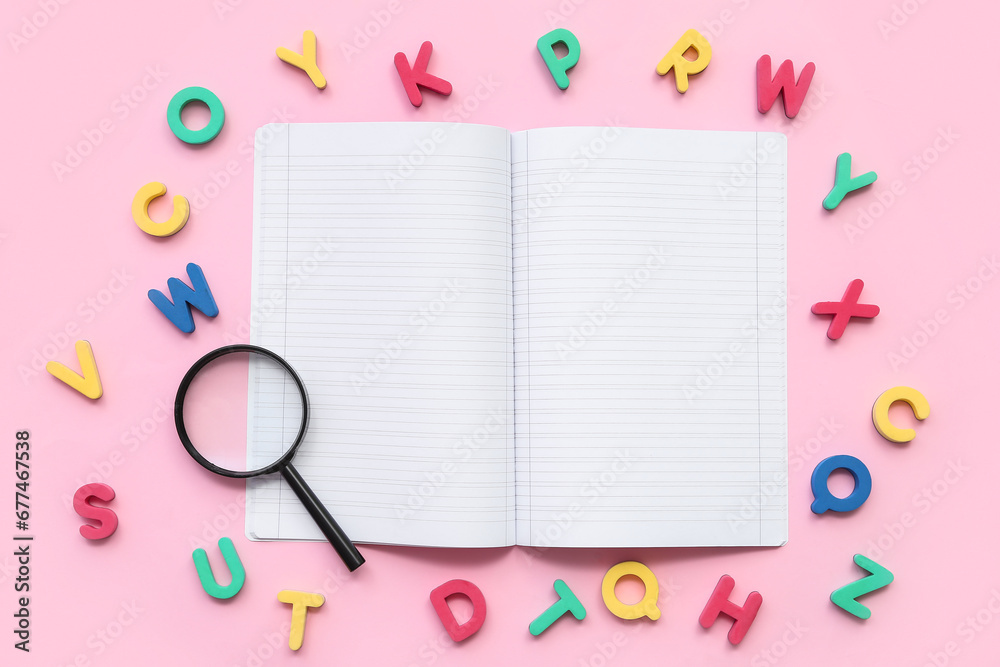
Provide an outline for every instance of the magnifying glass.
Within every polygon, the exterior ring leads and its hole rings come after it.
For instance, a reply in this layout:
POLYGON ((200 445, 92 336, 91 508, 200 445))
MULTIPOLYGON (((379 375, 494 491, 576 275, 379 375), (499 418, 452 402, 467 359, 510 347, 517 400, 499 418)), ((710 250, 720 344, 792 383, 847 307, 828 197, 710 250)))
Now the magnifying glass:
POLYGON ((354 571, 365 562, 364 558, 291 463, 306 434, 309 418, 309 405, 305 386, 295 370, 281 357, 268 349, 248 344, 239 344, 219 348, 208 353, 195 362, 182 379, 175 398, 174 415, 178 436, 187 452, 203 467, 216 474, 232 478, 250 478, 279 472, 298 497, 350 571, 354 571), (282 395, 275 394, 262 400, 271 400, 280 416, 280 426, 268 427, 268 431, 280 431, 276 437, 276 448, 268 448, 271 456, 264 466, 250 469, 250 465, 238 465, 232 451, 218 445, 215 438, 211 438, 199 448, 191 441, 184 419, 184 403, 192 383, 201 371, 214 361, 236 353, 248 353, 254 362, 254 354, 270 362, 258 372, 270 378, 281 377, 282 395), (293 440, 290 435, 296 418, 299 423, 293 440), (293 419, 284 419, 291 412, 293 419))

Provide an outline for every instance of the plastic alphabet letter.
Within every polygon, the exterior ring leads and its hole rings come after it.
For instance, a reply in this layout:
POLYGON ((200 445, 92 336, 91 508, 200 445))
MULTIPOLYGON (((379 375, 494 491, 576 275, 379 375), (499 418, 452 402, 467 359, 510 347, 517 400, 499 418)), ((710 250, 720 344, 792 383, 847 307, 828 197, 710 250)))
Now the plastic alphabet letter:
POLYGON ((688 76, 702 72, 708 65, 712 56, 711 45, 703 35, 694 29, 689 29, 658 63, 656 70, 661 76, 665 75, 673 68, 678 92, 685 93, 688 88, 688 76), (693 48, 697 54, 696 60, 688 60, 684 55, 688 50, 693 48))
POLYGON ((118 518, 114 511, 109 508, 93 506, 89 501, 92 497, 108 503, 115 498, 115 491, 109 486, 102 483, 92 483, 81 486, 74 494, 73 503, 74 509, 80 516, 97 522, 98 526, 86 524, 80 526, 80 533, 84 538, 92 540, 105 539, 114 533, 118 526, 118 518))
POLYGON ((199 310, 209 317, 218 316, 219 310, 200 266, 191 262, 187 266, 187 272, 192 284, 191 288, 178 278, 169 278, 167 284, 173 299, 173 303, 160 290, 150 289, 147 297, 169 320, 183 332, 190 333, 196 329, 191 309, 193 307, 199 310))
POLYGON ((562 28, 558 28, 538 38, 537 47, 557 86, 564 91, 569 87, 570 82, 567 72, 578 63, 581 53, 581 46, 577 37, 569 30, 562 28), (557 58, 554 48, 558 43, 566 46, 568 53, 564 58, 557 58))
POLYGON ((855 457, 847 455, 836 455, 827 458, 820 462, 814 470, 811 479, 812 490, 815 499, 811 506, 811 510, 818 515, 830 510, 837 512, 848 512, 859 508, 868 498, 872 489, 872 480, 870 472, 864 463, 855 457), (828 478, 834 471, 840 469, 846 470, 853 476, 855 486, 851 494, 844 498, 838 498, 829 491, 828 484, 828 478))
POLYGON ((840 302, 818 302, 812 306, 811 313, 819 315, 834 315, 828 327, 827 336, 831 341, 841 338, 852 318, 872 319, 880 313, 880 308, 873 304, 860 304, 859 299, 865 283, 858 278, 850 282, 840 302))
POLYGON ((211 91, 203 87, 193 86, 184 89, 175 94, 168 104, 167 109, 167 118, 168 126, 178 139, 186 143, 198 145, 212 141, 221 131, 224 125, 225 117, 224 107, 220 99, 211 91), (190 130, 183 124, 181 116, 183 109, 189 104, 196 101, 204 104, 208 107, 210 114, 209 122, 206 126, 198 130, 190 130))
POLYGON ((91 344, 85 340, 78 340, 75 344, 75 349, 81 368, 81 373, 77 374, 65 365, 55 361, 49 361, 45 367, 47 372, 87 397, 93 400, 99 399, 103 394, 103 388, 91 344))
POLYGON ((231 538, 223 537, 218 540, 218 545, 232 578, 228 585, 222 586, 218 584, 210 565, 206 551, 202 549, 195 549, 192 556, 203 589, 211 596, 218 599, 229 599, 239 593, 245 583, 246 573, 231 538))
POLYGON ((835 590, 831 595, 831 601, 838 606, 857 617, 867 621, 871 616, 871 610, 863 604, 857 602, 856 598, 889 585, 894 579, 894 575, 887 569, 861 554, 855 554, 854 563, 871 574, 866 577, 835 590))
POLYGON ((317 65, 317 41, 314 31, 306 30, 303 34, 303 53, 299 54, 283 47, 278 47, 275 52, 279 59, 295 67, 302 69, 308 76, 317 89, 324 90, 328 83, 317 65))
POLYGON ((292 605, 291 627, 289 638, 289 649, 297 650, 302 647, 307 612, 309 607, 321 607, 326 599, 320 594, 308 593, 290 590, 284 590, 278 593, 278 601, 292 605))
POLYGON ((653 572, 645 564, 635 561, 627 561, 615 565, 607 571, 602 583, 602 596, 607 607, 612 613, 622 619, 631 620, 647 617, 654 621, 660 618, 661 613, 656 604, 658 596, 658 582, 653 572), (621 578, 630 575, 635 576, 641 580, 645 588, 643 598, 635 604, 627 605, 621 602, 615 594, 615 586, 621 578))
POLYGON ((560 599, 529 624, 529 631, 533 636, 538 636, 550 627, 555 621, 568 612, 572 614, 577 620, 583 620, 586 615, 586 610, 580 601, 564 581, 557 579, 554 583, 554 588, 560 599))
POLYGON ((909 405, 916 419, 923 420, 929 416, 930 408, 928 401, 919 391, 910 387, 898 386, 887 390, 880 395, 873 405, 872 418, 876 429, 885 439, 895 443, 904 443, 913 440, 916 436, 916 432, 912 429, 902 429, 895 426, 890 422, 888 413, 891 405, 899 400, 909 405))
POLYGON ((714 624, 720 614, 724 613, 735 620, 728 634, 728 638, 731 644, 736 645, 742 641, 754 620, 762 604, 762 596, 756 591, 751 592, 743 606, 736 605, 728 599, 734 588, 735 584, 734 579, 728 575, 722 575, 699 618, 702 627, 708 629, 714 624))
POLYGON ((797 115, 805 99, 807 92, 815 71, 815 63, 809 62, 804 66, 796 83, 792 61, 786 59, 778 68, 773 78, 771 78, 771 61, 770 56, 765 54, 761 56, 756 65, 758 110, 762 114, 767 113, 780 93, 782 96, 785 115, 791 119, 797 115))
POLYGON ((471 582, 459 579, 455 579, 442 584, 430 592, 430 600, 434 609, 452 640, 456 642, 461 642, 476 633, 483 625, 486 615, 486 602, 481 590, 471 582), (453 595, 463 595, 469 599, 473 607, 472 617, 463 624, 459 625, 451 609, 448 605, 446 599, 453 595))
POLYGON ((872 184, 876 181, 877 175, 874 171, 870 171, 853 178, 851 176, 852 156, 848 153, 841 153, 837 158, 835 172, 835 184, 822 203, 823 207, 828 210, 833 210, 839 205, 845 196, 851 192, 872 184))
POLYGON ((148 214, 148 208, 152 200, 166 194, 167 190, 166 186, 159 182, 150 182, 140 188, 134 197, 131 210, 133 219, 141 230, 150 235, 160 237, 170 236, 180 231, 188 221, 190 212, 190 206, 188 200, 179 194, 173 197, 174 210, 169 219, 161 223, 153 221, 148 214))
POLYGON ((452 93, 452 85, 447 81, 426 72, 432 50, 432 45, 431 41, 425 41, 421 46, 412 68, 410 66, 404 53, 398 52, 393 59, 409 100, 413 106, 418 107, 422 105, 422 95, 418 86, 432 90, 446 96, 452 93))

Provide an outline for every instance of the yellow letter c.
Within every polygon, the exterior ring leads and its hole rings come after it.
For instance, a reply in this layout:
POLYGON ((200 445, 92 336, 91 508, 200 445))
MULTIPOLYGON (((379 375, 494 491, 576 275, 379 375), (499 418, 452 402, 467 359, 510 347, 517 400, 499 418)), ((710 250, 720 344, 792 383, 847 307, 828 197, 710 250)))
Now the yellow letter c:
POLYGON ((889 420, 888 412, 891 405, 898 401, 903 401, 910 406, 916 419, 923 420, 929 416, 930 409, 928 401, 920 392, 912 388, 904 386, 898 386, 887 390, 880 395, 873 405, 872 417, 876 430, 886 439, 895 443, 904 443, 913 440, 917 433, 912 429, 900 429, 893 425, 889 420))
POLYGON ((151 235, 159 237, 171 236, 181 230, 189 220, 190 208, 188 201, 185 197, 178 195, 173 198, 174 208, 173 214, 167 221, 160 223, 153 221, 148 214, 148 209, 150 201, 166 194, 166 186, 158 182, 150 182, 140 188, 136 194, 132 204, 132 217, 141 230, 151 235))

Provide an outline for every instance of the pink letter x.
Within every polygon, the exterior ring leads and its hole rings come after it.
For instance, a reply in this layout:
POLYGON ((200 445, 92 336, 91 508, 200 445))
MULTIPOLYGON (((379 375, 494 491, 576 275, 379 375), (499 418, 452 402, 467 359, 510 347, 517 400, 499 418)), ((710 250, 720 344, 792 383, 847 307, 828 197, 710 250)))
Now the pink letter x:
POLYGON ((822 315, 833 315, 827 334, 828 338, 832 340, 839 339, 843 334, 847 325, 852 317, 873 318, 881 312, 877 305, 863 304, 858 303, 864 284, 862 280, 856 278, 849 285, 841 301, 837 302, 820 302, 813 305, 811 310, 813 314, 822 315))

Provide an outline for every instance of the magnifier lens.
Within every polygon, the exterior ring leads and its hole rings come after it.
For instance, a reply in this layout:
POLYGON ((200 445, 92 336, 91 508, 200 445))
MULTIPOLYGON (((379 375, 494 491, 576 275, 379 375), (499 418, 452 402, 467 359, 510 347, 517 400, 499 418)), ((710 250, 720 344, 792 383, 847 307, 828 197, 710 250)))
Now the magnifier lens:
POLYGON ((184 425, 193 447, 210 463, 233 473, 243 473, 267 467, 279 460, 292 448, 301 425, 303 409, 302 398, 292 377, 278 362, 264 355, 246 352, 233 352, 212 360, 197 372, 187 390, 183 408, 184 425), (253 387, 252 400, 248 401, 248 384, 253 387))
MULTIPOLYGON (((179 439, 189 454, 202 465, 215 473, 232 477, 247 477, 279 472, 350 571, 356 570, 366 561, 347 535, 291 463, 295 448, 304 439, 308 418, 308 401, 304 385, 288 364, 272 351, 252 345, 233 345, 220 348, 205 355, 192 366, 181 381, 175 401, 175 420, 179 439), (247 433, 240 426, 241 411, 236 407, 248 403, 249 439, 227 438, 226 433, 247 433)), ((264 479, 257 481, 266 489, 274 480, 264 479)))

